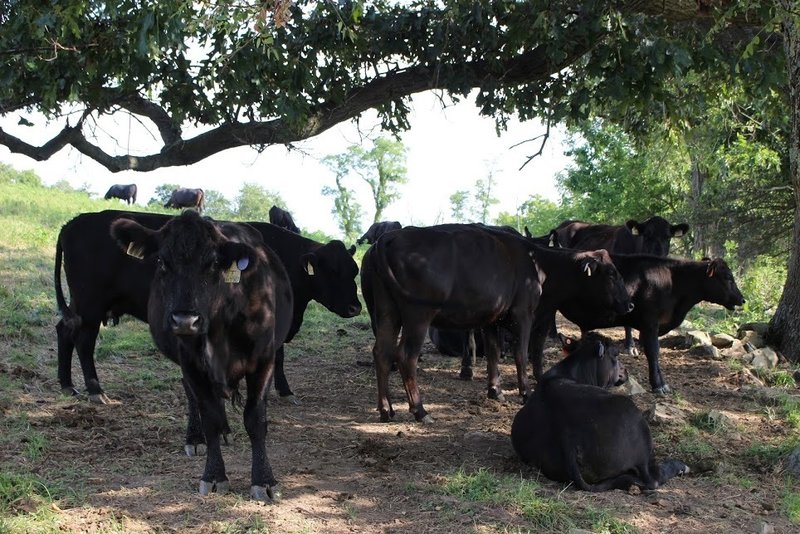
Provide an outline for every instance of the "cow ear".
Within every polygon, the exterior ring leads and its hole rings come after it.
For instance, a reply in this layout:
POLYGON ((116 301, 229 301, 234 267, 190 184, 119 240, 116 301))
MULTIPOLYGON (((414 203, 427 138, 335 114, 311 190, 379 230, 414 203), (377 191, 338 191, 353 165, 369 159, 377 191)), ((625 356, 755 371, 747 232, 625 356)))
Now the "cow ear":
POLYGON ((217 252, 219 265, 224 269, 227 269, 235 264, 238 271, 244 271, 253 266, 256 258, 256 254, 252 247, 243 243, 231 241, 226 241, 222 244, 218 246, 217 252))
POLYGON ((144 227, 134 220, 125 218, 120 218, 112 222, 110 229, 111 236, 124 251, 129 255, 139 259, 143 259, 155 253, 158 249, 157 231, 144 227))
POLYGON ((301 263, 304 269, 309 276, 314 276, 316 271, 317 263, 317 255, 313 253, 309 253, 301 256, 301 263))
POLYGON ((671 227, 671 237, 682 237, 688 233, 689 228, 688 224, 682 223, 681 224, 673 225, 671 227))
POLYGON ((532 235, 527 226, 528 225, 524 226, 524 233, 526 237, 531 238, 532 236, 532 235))
POLYGON ((640 225, 637 220, 632 219, 627 221, 626 221, 625 225, 630 231, 633 235, 639 235, 640 233, 640 225))
POLYGON ((351 245, 351 246, 348 250, 349 254, 353 257, 356 251, 356 247, 355 245, 351 245))

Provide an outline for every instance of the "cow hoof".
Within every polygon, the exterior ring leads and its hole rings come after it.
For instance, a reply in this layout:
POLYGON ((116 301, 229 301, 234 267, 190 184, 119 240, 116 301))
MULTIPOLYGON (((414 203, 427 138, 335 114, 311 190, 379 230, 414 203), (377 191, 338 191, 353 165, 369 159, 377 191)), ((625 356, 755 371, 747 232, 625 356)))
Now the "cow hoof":
POLYGON ((75 388, 71 386, 69 387, 63 387, 61 390, 62 395, 66 396, 75 397, 80 397, 80 392, 75 388))
POLYGON ((185 449, 186 455, 189 457, 200 456, 204 456, 206 453, 206 446, 202 442, 198 444, 186 444, 185 449))
POLYGON ((228 493, 230 487, 230 483, 226 480, 218 482, 213 481, 209 482, 201 480, 199 487, 199 492, 201 495, 206 496, 210 493, 215 492, 220 495, 228 493))
POLYGON ((252 500, 270 503, 279 501, 281 498, 281 492, 278 486, 274 486, 268 487, 253 485, 250 490, 250 496, 252 500))
POLYGON ((98 394, 89 394, 89 402, 97 404, 110 404, 110 399, 102 392, 98 394))
POLYGON ((636 357, 640 355, 638 348, 634 346, 635 347, 630 347, 625 349, 625 352, 630 355, 636 357))
POLYGON ((287 403, 297 406, 299 406, 301 403, 296 397, 294 394, 290 394, 290 395, 279 397, 281 400, 287 403))
POLYGON ((435 422, 431 415, 427 414, 419 420, 421 423, 426 424, 432 424, 435 422))
POLYGON ((466 381, 471 381, 473 378, 473 373, 472 369, 466 368, 462 368, 459 375, 460 379, 466 381))
POLYGON ((501 402, 505 401, 505 397, 502 391, 501 390, 497 390, 493 388, 488 389, 487 397, 490 399, 496 400, 501 402))
POLYGON ((672 393, 672 390, 668 384, 665 384, 661 386, 661 387, 653 389, 653 393, 660 396, 665 396, 672 393))

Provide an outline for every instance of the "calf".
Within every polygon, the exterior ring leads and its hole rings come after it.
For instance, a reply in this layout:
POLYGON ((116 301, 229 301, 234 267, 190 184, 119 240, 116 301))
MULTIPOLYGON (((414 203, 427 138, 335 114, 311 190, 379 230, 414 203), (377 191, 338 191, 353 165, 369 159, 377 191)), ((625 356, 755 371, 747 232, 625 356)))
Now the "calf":
POLYGON ((546 477, 556 481, 571 482, 584 491, 605 491, 611 489, 628 489, 632 484, 652 491, 676 475, 688 473, 689 469, 683 462, 673 460, 660 464, 656 463, 649 427, 641 413, 629 397, 613 394, 603 389, 624 382, 628 377, 617 357, 617 352, 608 338, 589 331, 580 341, 566 348, 568 356, 554 366, 542 377, 535 392, 513 420, 511 434, 513 447, 522 460, 539 468, 546 477))
MULTIPOLYGON (((109 229, 113 220, 122 216, 132 219, 151 229, 158 229, 172 217, 164 215, 111 210, 101 212, 80 214, 62 227, 56 245, 54 281, 58 306, 62 316, 56 327, 58 346, 58 376, 62 390, 67 394, 75 394, 71 373, 73 350, 77 350, 90 400, 103 403, 108 401, 98 381, 94 358, 94 351, 100 325, 110 319, 116 323, 120 315, 129 314, 143 321, 147 321, 147 305, 150 285, 155 269, 155 262, 140 262, 122 252, 110 237, 109 229), (72 302, 67 306, 61 282, 62 260, 72 302)), ((348 250, 337 240, 322 244, 267 223, 249 223, 258 230, 266 244, 278 254, 287 269, 295 296, 292 325, 285 342, 291 341, 301 326, 305 309, 311 300, 319 302, 329 310, 343 317, 353 317, 361 312, 355 280, 359 268, 352 258, 355 248, 348 250)), ((293 397, 283 370, 284 348, 278 348, 275 377, 276 388, 282 397, 293 397)))
POLYGON ((171 208, 195 208, 199 211, 202 211, 204 206, 204 192, 202 189, 181 188, 173 190, 173 191, 169 199, 164 205, 164 207, 171 208))
POLYGON ((391 362, 396 361, 404 382, 410 410, 418 421, 431 421, 423 407, 416 379, 416 369, 420 350, 429 326, 447 329, 465 329, 491 327, 483 330, 487 354, 488 394, 490 398, 503 399, 497 367, 498 353, 497 325, 511 331, 520 394, 525 398, 529 391, 526 370, 528 341, 534 313, 542 295, 543 281, 551 276, 570 281, 564 284, 563 290, 595 297, 590 301, 602 309, 609 307, 620 313, 628 309, 629 299, 605 251, 585 252, 563 252, 540 248, 523 237, 477 225, 450 224, 425 228, 407 227, 383 236, 367 251, 362 264, 362 290, 376 337, 373 350, 378 386, 378 409, 382 422, 395 416, 388 393, 388 375, 391 362))
POLYGON ((221 399, 229 399, 241 403, 237 384, 244 377, 247 392, 243 413, 244 424, 251 443, 252 463, 250 496, 255 500, 269 501, 277 497, 275 480, 267 455, 265 439, 267 427, 265 394, 274 370, 276 349, 283 343, 291 324, 292 294, 288 276, 276 254, 263 243, 257 231, 244 225, 218 224, 190 210, 167 222, 160 230, 152 230, 130 219, 120 218, 111 224, 111 234, 123 249, 146 258, 154 258, 157 266, 150 289, 148 316, 151 334, 158 348, 181 366, 184 382, 198 411, 207 448, 206 466, 200 483, 200 494, 207 495, 210 491, 225 492, 229 485, 220 448, 220 435, 224 429, 225 414, 221 399))
POLYGON ((117 184, 111 186, 105 195, 104 199, 118 198, 126 202, 126 204, 135 204, 137 196, 137 188, 136 184, 129 184, 127 185, 117 184))
POLYGON ((396 221, 386 221, 382 222, 375 222, 370 227, 357 241, 359 245, 365 242, 371 245, 375 243, 380 236, 388 232, 398 230, 402 228, 401 224, 396 221))
POLYGON ((269 211, 269 222, 275 225, 297 234, 301 233, 299 228, 295 224, 291 215, 289 212, 273 205, 269 211))
MULTIPOLYGON (((623 278, 634 307, 633 311, 627 314, 607 313, 586 307, 579 299, 572 298, 562 301, 557 308, 566 318, 579 326, 583 331, 617 326, 627 326, 638 330, 641 343, 648 361, 650 385, 655 393, 668 393, 670 388, 663 378, 659 363, 659 337, 680 325, 691 308, 702 300, 722 305, 731 310, 744 303, 744 299, 727 264, 721 259, 699 261, 665 258, 647 255, 628 255, 612 254, 611 258, 623 278)), ((531 356, 535 367, 541 367, 545 331, 534 331, 531 356)), ((549 312, 551 319, 554 312, 549 312)))

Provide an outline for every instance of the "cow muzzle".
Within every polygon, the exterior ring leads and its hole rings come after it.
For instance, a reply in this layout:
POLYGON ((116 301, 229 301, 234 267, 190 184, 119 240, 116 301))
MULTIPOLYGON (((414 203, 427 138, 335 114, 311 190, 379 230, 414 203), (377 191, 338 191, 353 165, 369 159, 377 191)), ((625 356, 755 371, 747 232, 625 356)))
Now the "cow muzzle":
POLYGON ((362 308, 360 303, 356 304, 350 305, 347 311, 347 316, 345 317, 353 317, 358 316, 361 312, 362 308))
POLYGON ((193 313, 185 312, 173 312, 170 316, 169 323, 174 335, 197 335, 201 333, 202 321, 201 316, 193 313))

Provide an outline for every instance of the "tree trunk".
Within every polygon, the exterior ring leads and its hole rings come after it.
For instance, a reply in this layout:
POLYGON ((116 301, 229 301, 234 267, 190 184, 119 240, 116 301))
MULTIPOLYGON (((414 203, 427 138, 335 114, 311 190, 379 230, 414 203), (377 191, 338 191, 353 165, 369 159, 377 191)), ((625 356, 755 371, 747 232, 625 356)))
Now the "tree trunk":
POLYGON ((704 185, 706 178, 706 173, 701 169, 699 160, 695 154, 691 154, 691 174, 690 203, 693 221, 692 225, 693 245, 693 251, 703 256, 708 256, 706 233, 706 229, 707 225, 703 219, 701 204, 701 199, 704 185))
POLYGON ((798 248, 800 232, 800 177, 797 172, 800 161, 800 17, 797 13, 795 0, 780 0, 779 4, 784 13, 782 28, 787 63, 790 98, 790 109, 792 128, 789 144, 790 178, 795 197, 794 228, 786 281, 781 299, 770 324, 769 337, 770 343, 778 348, 790 361, 800 362, 800 255, 798 248))

